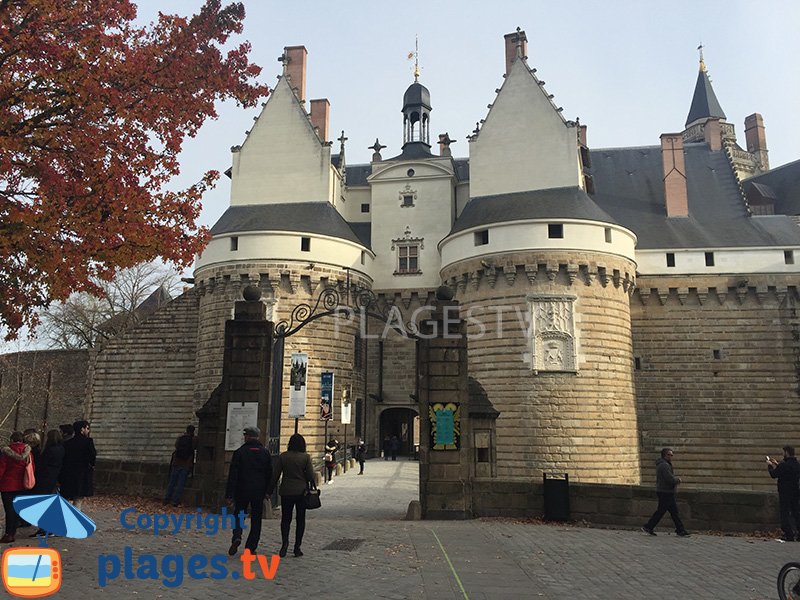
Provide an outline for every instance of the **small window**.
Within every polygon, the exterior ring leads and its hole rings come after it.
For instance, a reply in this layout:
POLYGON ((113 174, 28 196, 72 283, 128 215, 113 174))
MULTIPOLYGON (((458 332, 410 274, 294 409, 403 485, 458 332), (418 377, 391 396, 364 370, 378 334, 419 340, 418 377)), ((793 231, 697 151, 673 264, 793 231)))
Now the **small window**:
POLYGON ((784 253, 784 258, 785 264, 790 265, 794 264, 794 254, 792 250, 785 250, 784 253))
POLYGON ((474 233, 474 245, 477 246, 487 245, 489 242, 489 234, 488 230, 482 230, 474 233))
POLYGON ((564 237, 563 232, 563 224, 548 224, 548 237, 552 239, 559 239, 564 237))
POLYGON ((669 267, 675 267, 675 254, 673 253, 666 253, 666 266, 669 267))
POLYGON ((402 206, 405 207, 410 207, 414 206, 413 199, 414 201, 414 199, 413 195, 407 194, 406 194, 402 196, 402 206))
POLYGON ((366 203, 362 203, 361 206, 361 213, 369 213, 370 211, 370 204, 366 203))
POLYGON ((361 265, 365 265, 366 259, 366 253, 365 251, 361 251, 360 262, 361 265))
POLYGON ((416 245, 406 245, 398 247, 398 273, 402 273, 406 274, 419 272, 419 265, 418 261, 419 257, 419 247, 416 245))
POLYGON ((706 252, 705 255, 705 265, 709 267, 713 266, 715 265, 714 254, 713 252, 706 252))
POLYGON ((607 243, 611 243, 612 241, 612 232, 611 228, 606 227, 604 230, 605 234, 605 242, 607 243))
POLYGON ((408 169, 407 174, 408 177, 413 177, 415 173, 414 169, 408 169))
POLYGON ((719 360, 723 357, 722 356, 721 350, 717 349, 714 349, 713 352, 713 357, 715 360, 719 360))
POLYGON ((477 452, 477 463, 486 463, 490 462, 490 457, 489 448, 476 448, 477 452))
POLYGON ((238 251, 238 236, 234 236, 230 238, 230 250, 233 251, 238 251))
POLYGON ((309 252, 311 249, 311 238, 309 237, 301 237, 301 251, 305 252, 309 252))
POLYGON ((635 356, 634 361, 635 370, 641 370, 641 359, 640 357, 636 357, 635 356))

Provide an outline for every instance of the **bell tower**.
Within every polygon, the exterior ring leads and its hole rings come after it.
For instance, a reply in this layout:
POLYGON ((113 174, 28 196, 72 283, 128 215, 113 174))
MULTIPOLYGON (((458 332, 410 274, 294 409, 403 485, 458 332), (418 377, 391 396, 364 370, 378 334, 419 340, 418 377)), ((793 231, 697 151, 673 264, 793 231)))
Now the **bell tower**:
POLYGON ((430 136, 429 132, 431 107, 429 90, 419 82, 419 76, 418 45, 413 55, 415 59, 414 83, 405 91, 402 110, 404 127, 403 150, 409 144, 423 144, 426 150, 430 150, 430 136))

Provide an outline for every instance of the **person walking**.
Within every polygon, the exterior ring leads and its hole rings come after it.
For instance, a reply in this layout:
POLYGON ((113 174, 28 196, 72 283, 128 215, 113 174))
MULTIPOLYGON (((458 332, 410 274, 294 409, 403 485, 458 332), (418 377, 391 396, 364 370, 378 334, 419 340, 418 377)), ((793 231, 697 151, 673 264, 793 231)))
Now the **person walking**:
POLYGON ((658 505, 657 509, 650 519, 642 528, 644 532, 653 536, 657 535, 654 530, 665 513, 669 512, 675 526, 677 536, 685 537, 690 535, 686 530, 679 516, 676 500, 676 486, 682 482, 679 477, 674 476, 672 464, 673 449, 664 447, 661 451, 661 456, 656 462, 656 492, 658 499, 658 505))
POLYGON ((396 461, 397 455, 401 445, 399 438, 395 435, 393 435, 390 441, 390 445, 391 457, 392 461, 396 461))
POLYGON ((777 479, 781 525, 784 541, 791 541, 800 540, 800 464, 795 455, 795 450, 793 446, 787 445, 782 448, 784 457, 781 463, 767 457, 768 472, 773 479, 777 479), (791 525, 794 518, 795 530, 791 525))
POLYGON ((76 508, 80 509, 84 498, 93 496, 93 489, 92 472, 94 468, 97 455, 93 440, 89 437, 90 425, 88 421, 82 420, 73 423, 74 436, 63 443, 64 449, 64 456, 59 481, 61 485, 61 495, 72 503, 76 508))
POLYGON ((170 476, 165 496, 163 502, 165 505, 171 503, 175 506, 179 506, 187 478, 192 470, 194 465, 195 453, 197 446, 197 438, 194 434, 196 428, 192 425, 187 425, 185 433, 177 437, 174 445, 175 449, 172 454, 170 465, 170 476))
POLYGON ((225 496, 228 503, 233 503, 233 511, 237 519, 237 524, 232 533, 232 540, 228 553, 231 557, 236 554, 242 538, 242 525, 238 520, 238 515, 249 508, 250 520, 250 531, 244 546, 254 555, 260 540, 262 524, 263 504, 272 480, 272 459, 268 451, 259 441, 261 433, 257 426, 243 428, 244 442, 234 453, 230 465, 225 496))
POLYGON ((338 442, 335 438, 331 438, 325 447, 325 454, 323 458, 327 478, 326 480, 327 484, 331 484, 333 481, 333 475, 336 464, 336 453, 338 449, 338 442))
POLYGON ((279 553, 279 557, 285 557, 288 549, 290 528, 293 510, 296 512, 296 523, 295 540, 293 552, 296 557, 304 556, 301 547, 305 529, 305 490, 314 486, 315 480, 311 457, 306 451, 306 442, 302 434, 296 433, 290 437, 287 447, 287 451, 281 453, 277 460, 274 481, 270 488, 270 494, 274 487, 274 483, 280 478, 279 494, 281 498, 281 547, 279 553))
POLYGON ((19 522, 19 517, 13 507, 13 500, 21 493, 26 491, 23 481, 28 461, 32 461, 31 448, 23 442, 23 434, 17 431, 12 433, 9 444, 0 449, 0 494, 5 513, 5 533, 0 539, 0 543, 9 543, 14 542, 19 522))
POLYGON ((382 447, 384 460, 388 460, 391 452, 391 437, 387 434, 384 438, 382 447))
POLYGON ((366 455, 366 445, 363 440, 359 440, 359 442, 356 448, 356 459, 359 464, 360 468, 358 475, 364 475, 364 467, 366 455))
MULTIPOLYGON (((64 454, 63 437, 60 429, 53 429, 47 432, 44 449, 39 460, 35 465, 35 484, 31 494, 51 494, 56 493, 58 486, 58 480, 63 464, 64 454)), ((41 527, 29 537, 34 537, 47 534, 41 527)))

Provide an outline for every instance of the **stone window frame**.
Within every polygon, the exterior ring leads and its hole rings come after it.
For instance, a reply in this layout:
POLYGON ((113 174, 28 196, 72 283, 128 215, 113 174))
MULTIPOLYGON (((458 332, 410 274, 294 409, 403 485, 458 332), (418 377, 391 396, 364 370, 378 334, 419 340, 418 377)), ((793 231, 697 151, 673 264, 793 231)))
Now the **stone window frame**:
POLYGON ((530 325, 529 332, 531 356, 531 369, 534 375, 542 373, 557 373, 578 374, 578 348, 575 324, 575 306, 577 295, 530 294, 525 297, 529 305, 530 325), (554 318, 547 322, 549 313, 536 312, 540 306, 545 312, 550 307, 558 309, 554 318))
POLYGON ((415 206, 417 199, 417 192, 411 188, 410 184, 406 184, 403 190, 399 191, 399 200, 401 208, 410 208, 415 206))
POLYGON ((392 239, 391 251, 396 252, 396 258, 394 275, 415 275, 423 273, 420 267, 421 250, 424 249, 424 238, 412 237, 409 225, 407 226, 403 238, 392 239), (416 270, 410 268, 411 248, 416 249, 416 270), (404 258, 406 261, 406 269, 402 268, 404 258))

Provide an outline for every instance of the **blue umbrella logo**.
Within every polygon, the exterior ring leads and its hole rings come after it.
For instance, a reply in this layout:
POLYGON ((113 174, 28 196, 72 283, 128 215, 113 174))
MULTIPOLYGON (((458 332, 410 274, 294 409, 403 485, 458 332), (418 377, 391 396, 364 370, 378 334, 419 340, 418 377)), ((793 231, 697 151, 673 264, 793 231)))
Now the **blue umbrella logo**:
MULTIPOLYGON (((45 495, 32 495, 16 497, 13 501, 14 508, 18 515, 30 523, 35 525, 49 534, 78 539, 89 537, 96 529, 95 523, 83 513, 68 502, 58 494, 49 494, 45 495)), ((43 542, 46 547, 46 535, 43 542)))

